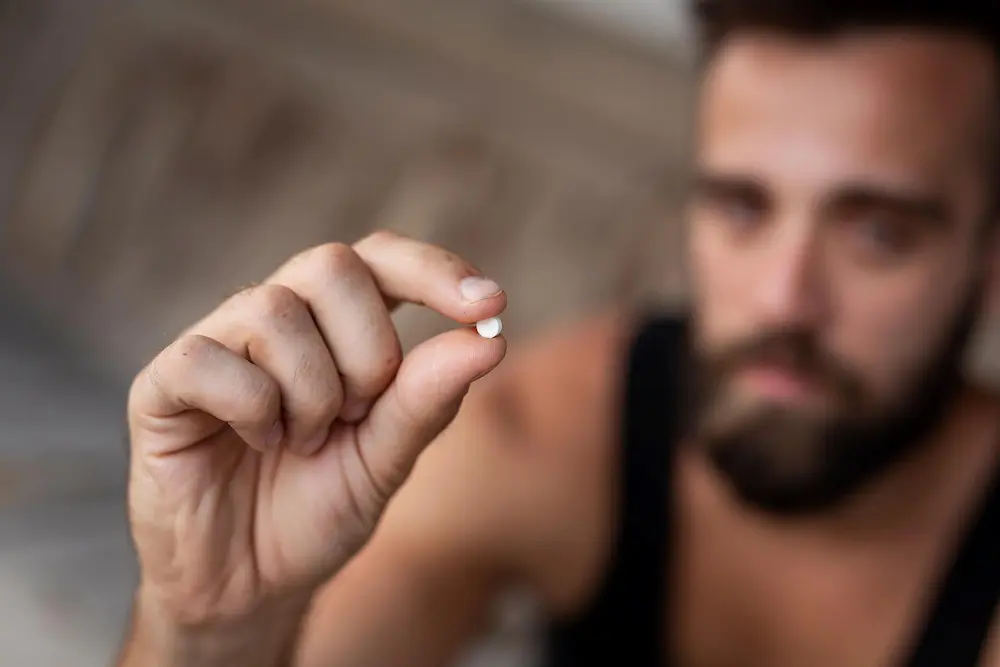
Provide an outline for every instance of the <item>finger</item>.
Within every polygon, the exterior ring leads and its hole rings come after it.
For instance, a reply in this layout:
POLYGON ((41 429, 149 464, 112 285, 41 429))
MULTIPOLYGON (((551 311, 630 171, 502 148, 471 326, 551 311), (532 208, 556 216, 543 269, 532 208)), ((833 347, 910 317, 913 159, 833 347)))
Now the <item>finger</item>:
POLYGON ((196 332, 218 340, 245 357, 272 377, 280 388, 286 437, 285 444, 291 452, 307 456, 313 454, 325 443, 329 430, 343 403, 343 388, 334 361, 306 303, 295 292, 284 286, 267 284, 249 289, 231 299, 196 327, 196 332))
POLYGON ((134 439, 148 444, 150 454, 169 454, 207 437, 223 423, 227 423, 253 448, 263 451, 280 443, 282 433, 280 388, 268 374, 220 343, 204 336, 186 335, 168 347, 135 378, 130 395, 130 425, 158 437, 134 439), (190 419, 178 419, 182 414, 190 412, 190 419), (197 417, 211 416, 208 420, 197 417))
POLYGON ((469 329, 459 329, 440 335, 418 346, 406 357, 394 382, 374 406, 367 420, 359 425, 357 433, 360 462, 365 468, 382 500, 387 500, 402 484, 423 448, 445 428, 454 417, 471 383, 488 373, 501 362, 506 352, 506 341, 501 337, 485 341, 469 329))
POLYGON ((424 305, 458 322, 468 324, 500 314, 506 308, 506 295, 497 283, 482 276, 478 270, 465 260, 441 248, 386 232, 378 232, 355 244, 354 249, 370 268, 377 285, 386 298, 390 308, 394 308, 400 302, 409 302, 424 305))
POLYGON ((402 349, 388 309, 368 267, 349 245, 341 244, 327 244, 307 251, 282 267, 268 279, 268 283, 282 284, 290 288, 307 303, 337 367, 344 387, 344 404, 340 411, 340 418, 345 421, 358 421, 364 417, 376 398, 389 386, 402 360, 402 349))

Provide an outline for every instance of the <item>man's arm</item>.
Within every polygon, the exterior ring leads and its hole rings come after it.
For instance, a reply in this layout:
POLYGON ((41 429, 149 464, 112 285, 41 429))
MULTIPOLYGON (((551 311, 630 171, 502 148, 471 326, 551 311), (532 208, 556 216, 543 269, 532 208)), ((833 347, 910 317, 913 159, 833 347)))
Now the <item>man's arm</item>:
POLYGON ((121 667, 227 667, 238 664, 244 667, 293 667, 299 637, 308 606, 308 599, 274 608, 266 615, 254 620, 241 619, 224 627, 219 625, 208 627, 178 627, 170 620, 159 618, 152 606, 144 603, 143 594, 140 590, 135 598, 130 627, 117 663, 121 667))
POLYGON ((573 607, 600 566, 600 546, 605 544, 614 452, 607 439, 620 348, 621 318, 617 316, 584 322, 574 330, 558 332, 510 355, 506 365, 473 389, 455 422, 426 450, 411 477, 391 503, 370 544, 317 596, 302 640, 298 667, 441 667, 487 628, 492 600, 510 583, 527 585, 554 614, 573 607))
POLYGON ((301 644, 299 667, 335 667, 355 665, 370 667, 440 667, 487 628, 491 603, 498 592, 511 582, 528 576, 525 547, 544 518, 538 514, 525 516, 524 509, 534 495, 518 472, 518 448, 508 441, 511 417, 498 410, 497 394, 505 390, 502 381, 473 389, 458 418, 424 454, 411 477, 391 503, 370 544, 317 595, 301 644))

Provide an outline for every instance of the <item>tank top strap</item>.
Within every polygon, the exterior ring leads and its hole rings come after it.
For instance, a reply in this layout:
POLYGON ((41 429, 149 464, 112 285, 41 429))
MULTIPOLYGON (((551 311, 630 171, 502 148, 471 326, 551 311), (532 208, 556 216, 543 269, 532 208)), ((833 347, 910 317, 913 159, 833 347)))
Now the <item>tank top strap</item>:
POLYGON ((938 591, 922 633, 907 662, 907 667, 929 667, 943 665, 951 667, 978 667, 987 640, 990 636, 1000 596, 1000 468, 998 468, 978 515, 973 517, 967 532, 938 591))
POLYGON ((592 667, 620 664, 627 653, 630 666, 655 667, 663 664, 667 646, 664 640, 666 576, 670 548, 670 489, 674 445, 677 437, 680 378, 685 369, 687 330, 685 319, 660 316, 646 319, 635 336, 629 350, 621 426, 622 433, 620 503, 612 559, 602 585, 589 607, 582 614, 553 628, 550 665, 557 667, 592 667))

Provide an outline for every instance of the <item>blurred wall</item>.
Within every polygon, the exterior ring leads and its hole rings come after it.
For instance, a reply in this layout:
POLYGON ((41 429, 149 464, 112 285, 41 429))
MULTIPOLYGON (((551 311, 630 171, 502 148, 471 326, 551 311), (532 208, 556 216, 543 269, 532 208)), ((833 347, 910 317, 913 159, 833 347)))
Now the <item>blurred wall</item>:
POLYGON ((652 46, 666 46, 682 54, 689 54, 694 44, 690 30, 691 26, 688 10, 691 0, 533 0, 570 15, 580 17, 602 27, 619 31, 623 37, 648 43, 652 46))
MULTIPOLYGON (((124 393, 133 373, 184 326, 240 287, 261 278, 292 253, 316 243, 355 240, 374 228, 387 228, 445 245, 474 261, 506 287, 511 300, 504 327, 514 345, 539 328, 657 286, 668 296, 681 293, 673 211, 682 182, 689 100, 687 68, 668 45, 655 39, 636 39, 555 4, 504 0, 15 0, 0 4, 0 421, 0 585, 0 664, 106 666, 119 641, 136 574, 121 505, 125 464, 124 393)), ((500 605, 498 638, 471 657, 474 665, 507 666, 530 656, 530 604, 500 605)), ((407 345, 449 325, 414 307, 396 318, 407 345)))
MULTIPOLYGON (((504 284, 510 294, 509 330, 513 335, 612 299, 633 274, 642 234, 665 222, 681 182, 688 102, 686 70, 669 53, 552 17, 533 3, 381 0, 148 2, 118 5, 74 64, 55 77, 59 82, 35 123, 5 227, 3 266, 32 299, 42 302, 88 340, 110 367, 124 376, 172 337, 180 327, 240 286, 262 277, 286 256, 313 243, 355 239, 374 228, 389 228, 445 245, 471 258, 504 284)), ((409 341, 442 326, 424 313, 403 313, 400 323, 409 341)))

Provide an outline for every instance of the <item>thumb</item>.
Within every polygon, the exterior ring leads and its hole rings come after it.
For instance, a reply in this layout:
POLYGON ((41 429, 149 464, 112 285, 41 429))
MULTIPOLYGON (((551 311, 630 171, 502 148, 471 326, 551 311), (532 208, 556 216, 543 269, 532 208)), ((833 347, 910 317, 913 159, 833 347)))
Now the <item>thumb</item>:
POLYGON ((380 496, 386 501, 402 485, 423 449, 453 420, 471 383, 488 373, 501 362, 506 352, 506 342, 502 337, 483 339, 470 329, 461 329, 442 334, 419 345, 405 358, 394 381, 375 404, 368 417, 357 429, 358 448, 380 496))

